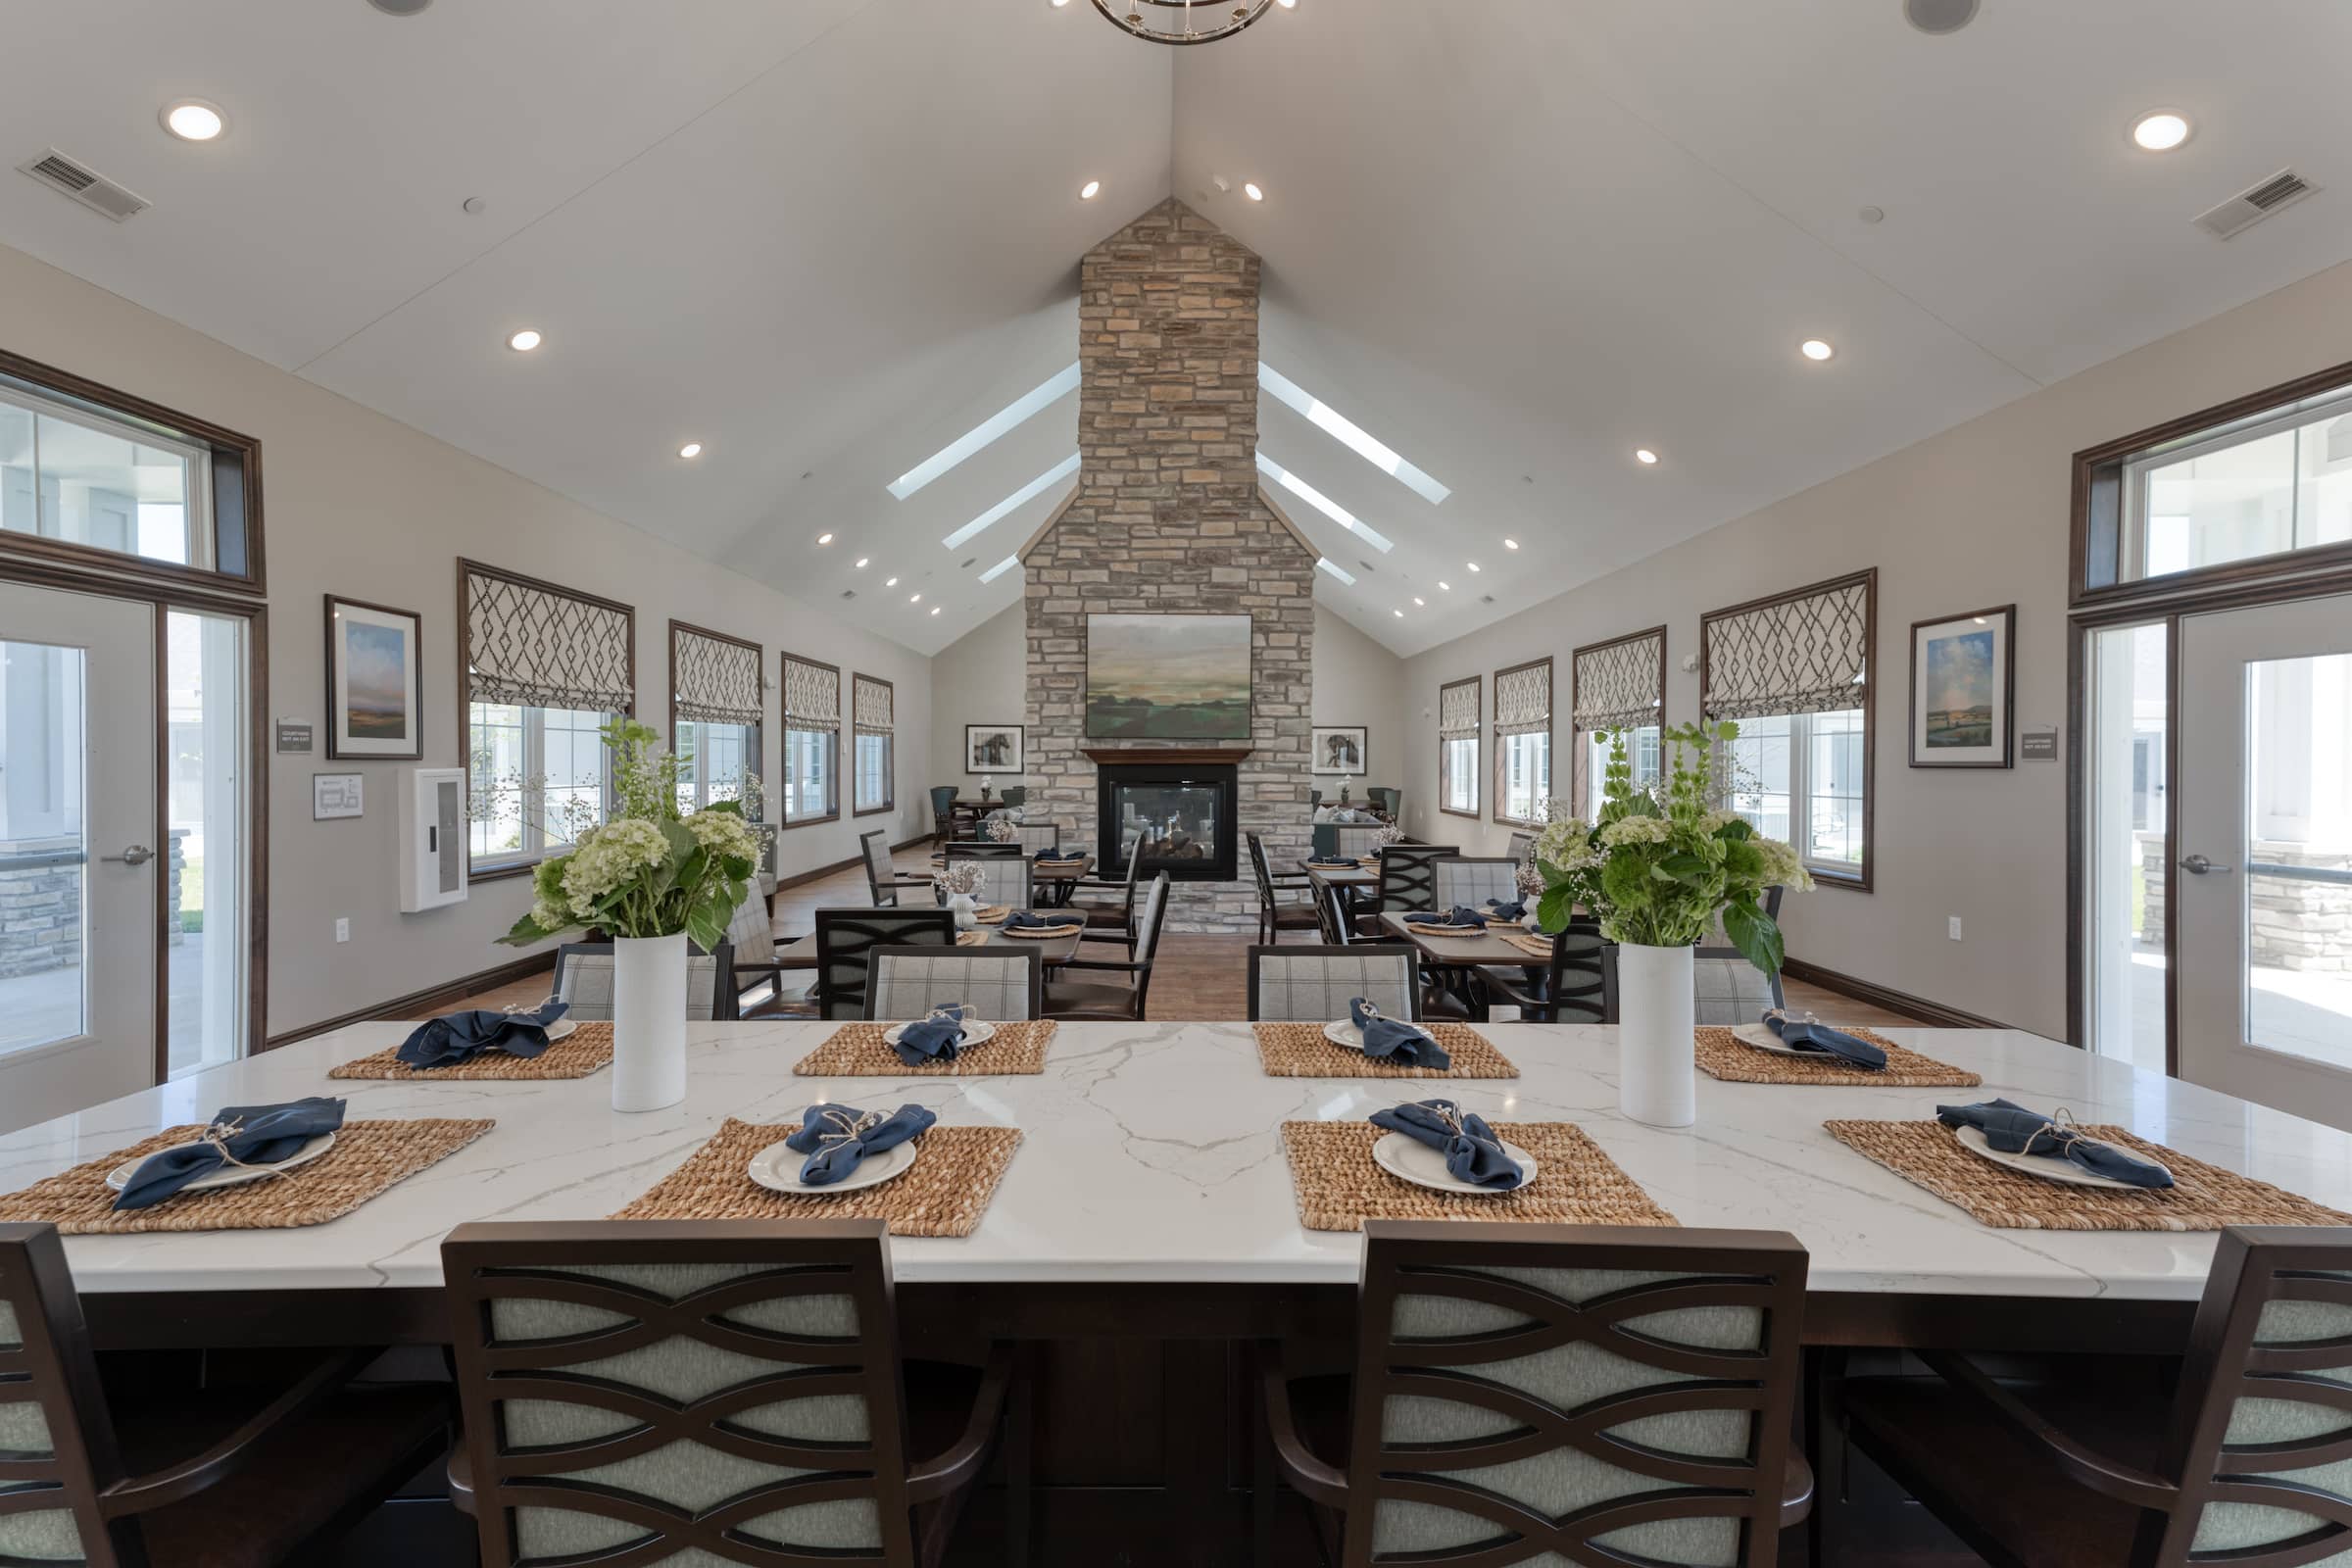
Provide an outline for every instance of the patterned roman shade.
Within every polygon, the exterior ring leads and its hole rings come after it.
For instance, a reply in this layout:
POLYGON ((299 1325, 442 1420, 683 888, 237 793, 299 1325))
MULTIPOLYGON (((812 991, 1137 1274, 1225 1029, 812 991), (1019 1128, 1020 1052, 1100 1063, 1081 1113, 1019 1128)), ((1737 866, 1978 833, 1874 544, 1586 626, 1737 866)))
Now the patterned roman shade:
POLYGON ((633 615, 628 609, 548 585, 529 582, 465 563, 466 661, 471 701, 610 712, 628 711, 633 702, 633 615))
POLYGON ((1615 730, 1658 722, 1663 694, 1659 686, 1664 654, 1664 631, 1652 631, 1578 652, 1573 662, 1573 725, 1578 731, 1615 730))
POLYGON ((837 730, 841 714, 841 677, 836 667, 784 656, 785 714, 787 728, 808 730, 837 730))
POLYGON ((891 683, 861 675, 853 678, 854 726, 858 733, 883 735, 892 733, 894 726, 895 694, 891 683))
POLYGON ((1701 625, 1707 664, 1701 710, 1709 720, 1828 711, 1858 708, 1864 703, 1874 574, 1868 572, 1806 589, 1765 604, 1705 617, 1701 625))
POLYGON ((1551 720, 1552 662, 1547 659, 1530 664, 1497 672, 1494 677, 1495 734, 1503 736, 1549 731, 1551 720))
POLYGON ((763 717, 762 653, 757 646, 705 634, 671 623, 675 712, 682 720, 758 726, 763 717))
POLYGON ((1480 704, 1481 682, 1475 678, 1441 687, 1439 707, 1439 733, 1442 740, 1476 736, 1481 726, 1480 704))

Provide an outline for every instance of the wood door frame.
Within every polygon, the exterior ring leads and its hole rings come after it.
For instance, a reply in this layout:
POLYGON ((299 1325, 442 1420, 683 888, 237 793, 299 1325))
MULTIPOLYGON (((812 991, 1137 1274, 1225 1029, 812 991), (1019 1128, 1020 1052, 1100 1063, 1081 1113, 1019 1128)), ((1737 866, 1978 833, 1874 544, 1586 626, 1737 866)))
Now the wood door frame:
POLYGON ((1668 684, 1668 655, 1669 625, 1662 624, 1577 647, 1570 652, 1570 687, 1571 789, 1580 817, 1590 795, 1589 788, 1580 795, 1577 791, 1577 770, 1582 759, 1581 731, 1575 718, 1579 663, 1584 656, 1654 636, 1658 640, 1656 722, 1663 736, 1668 707, 1665 701, 1668 684))

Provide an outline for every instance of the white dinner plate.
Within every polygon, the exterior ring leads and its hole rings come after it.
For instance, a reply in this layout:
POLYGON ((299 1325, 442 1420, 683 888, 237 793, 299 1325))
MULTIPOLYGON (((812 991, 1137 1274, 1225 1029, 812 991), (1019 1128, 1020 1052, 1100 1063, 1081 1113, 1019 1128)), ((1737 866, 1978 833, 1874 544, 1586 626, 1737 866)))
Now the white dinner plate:
MULTIPOLYGON (((978 1020, 967 1020, 963 1025, 962 1047, 967 1048, 980 1044, 993 1037, 995 1027, 990 1023, 978 1020)), ((885 1043, 894 1047, 899 1044, 904 1030, 910 1027, 910 1023, 902 1023, 891 1026, 885 1033, 885 1043)))
POLYGON ((1786 1056, 1835 1056, 1834 1053, 1801 1050, 1787 1044, 1761 1022, 1733 1026, 1732 1031, 1734 1037, 1742 1043, 1759 1050, 1786 1056))
POLYGON ((1954 1130, 1961 1145, 1986 1160, 2029 1175, 2066 1185, 2131 1192, 2146 1191, 2136 1185, 2092 1173, 2063 1158, 2001 1152, 1990 1148, 1982 1129, 1964 1125, 1954 1130))
POLYGON ((915 1140, 906 1141, 879 1153, 864 1156, 851 1174, 835 1184, 809 1185, 801 1179, 800 1172, 808 1157, 778 1142, 755 1154, 747 1171, 754 1183, 780 1193, 818 1197, 864 1190, 893 1179, 910 1167, 916 1156, 915 1140))
POLYGON ((1071 921, 1060 925, 1042 927, 999 928, 998 935, 1009 939, 1052 940, 1067 938, 1084 930, 1082 922, 1071 921))
MULTIPOLYGON (((1325 1038, 1335 1045, 1345 1049, 1359 1052, 1363 1050, 1362 1033, 1351 1020, 1338 1020, 1326 1024, 1324 1028, 1325 1038)), ((1428 1031, 1424 1028, 1422 1032, 1426 1035, 1428 1031)))
MULTIPOLYGON (((305 1164, 324 1154, 334 1145, 336 1133, 329 1131, 315 1136, 286 1159, 266 1167, 224 1165, 186 1184, 178 1193, 202 1192, 237 1186, 269 1178, 272 1172, 286 1170, 305 1164)), ((139 1167, 155 1155, 151 1154, 124 1161, 108 1174, 106 1184, 118 1193, 124 1190, 139 1167)))
POLYGON ((558 1019, 546 1027, 545 1032, 550 1045, 573 1033, 578 1026, 577 1020, 566 1017, 558 1019))
MULTIPOLYGON (((1483 1197, 1495 1197, 1520 1188, 1502 1189, 1485 1187, 1458 1179, 1447 1171, 1443 1152, 1400 1132, 1391 1131, 1376 1142, 1371 1152, 1377 1164, 1397 1178, 1434 1191, 1483 1197)), ((1533 1185, 1539 1174, 1539 1164, 1533 1155, 1520 1147, 1505 1141, 1500 1145, 1507 1155, 1520 1165, 1525 1177, 1519 1188, 1533 1185)))

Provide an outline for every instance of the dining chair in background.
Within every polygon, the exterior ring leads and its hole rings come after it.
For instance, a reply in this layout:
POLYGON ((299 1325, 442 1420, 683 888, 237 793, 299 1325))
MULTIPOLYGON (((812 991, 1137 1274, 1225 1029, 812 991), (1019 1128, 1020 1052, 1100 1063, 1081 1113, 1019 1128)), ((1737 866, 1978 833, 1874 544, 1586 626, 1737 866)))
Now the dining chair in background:
POLYGON ((1400 820, 1402 792, 1399 788, 1381 786, 1367 786, 1365 793, 1367 800, 1375 810, 1388 822, 1393 824, 1400 820))
POLYGON ((953 949, 956 939, 955 915, 942 907, 818 909, 815 913, 817 967, 813 997, 818 1018, 855 1020, 864 1017, 871 951, 879 947, 935 946, 953 949))
POLYGON ((1813 1476, 1792 1441, 1808 1258, 1801 1245, 1783 1233, 1591 1226, 1367 1221, 1353 1378, 1292 1378, 1278 1344, 1259 1347, 1260 1374, 1272 1444, 1258 1446, 1255 1532, 1259 1564, 1271 1557, 1277 1472, 1313 1506, 1339 1517, 1342 1568, 1385 1562, 1508 1564, 1599 1560, 1766 1568, 1778 1561, 1781 1530, 1803 1521, 1812 1503, 1813 1476))
POLYGON ((930 889, 930 877, 900 874, 896 869, 885 830, 876 829, 859 836, 860 849, 874 906, 898 907, 900 892, 906 889, 930 889))
POLYGON ((1005 787, 1001 793, 1002 804, 1007 808, 1017 809, 1025 806, 1027 788, 1024 784, 1005 787))
POLYGON ((1337 946, 1253 946, 1249 949, 1248 1016, 1250 1021, 1331 1022, 1350 1018, 1350 1002, 1361 997, 1387 1017, 1411 1021, 1421 1017, 1413 949, 1409 945, 1362 943, 1337 946))
POLYGON ((1487 902, 1507 903, 1518 901, 1517 879, 1518 861, 1505 858, 1450 856, 1436 860, 1434 872, 1434 896, 1432 907, 1442 910, 1460 905, 1481 908, 1487 902))
POLYGON ((112 1568, 267 1568, 298 1558, 318 1561, 351 1527, 449 1447, 452 1410, 446 1386, 355 1382, 381 1351, 375 1347, 323 1350, 290 1385, 252 1391, 217 1386, 184 1395, 163 1392, 144 1376, 133 1393, 109 1397, 57 1231, 47 1223, 0 1225, 0 1561, 112 1568))
MULTIPOLYGON (((1694 949, 1693 978, 1695 1025, 1730 1027, 1757 1022, 1767 1010, 1786 1006, 1784 982, 1780 973, 1765 974, 1724 937, 1719 921, 1708 940, 1694 949)), ((1610 944, 1602 950, 1604 1022, 1618 1021, 1620 992, 1617 946, 1610 944)), ((1764 890, 1763 908, 1777 919, 1785 890, 1777 884, 1764 890)))
POLYGON ((956 786, 936 786, 928 790, 934 820, 934 839, 943 844, 954 836, 955 818, 958 792, 956 786))
POLYGON ((1325 901, 1321 888, 1305 873, 1276 873, 1271 870, 1259 834, 1245 835, 1260 903, 1258 922, 1259 942, 1270 944, 1278 942, 1280 933, 1287 930, 1322 931, 1326 920, 1317 906, 1325 901), (1304 904, 1289 895, 1305 894, 1304 904))
POLYGON ((1012 845, 1012 855, 970 858, 969 862, 978 869, 979 885, 972 898, 983 908, 994 906, 1018 910, 1030 909, 1034 899, 1034 862, 1012 845))
POLYGON ((870 952, 864 1016, 870 1020, 922 1020, 936 1007, 967 1004, 974 1019, 993 1022, 1034 1019, 1043 1016, 1042 955, 1037 947, 1007 941, 979 948, 877 947, 870 952))
POLYGON ((1387 830, 1382 824, 1361 824, 1341 823, 1331 824, 1334 849, 1333 853, 1358 858, 1367 858, 1380 851, 1380 835, 1387 830))
POLYGON ((1604 942, 1596 921, 1579 918, 1550 938, 1551 952, 1546 965, 1541 970, 1483 968, 1479 973, 1491 1004, 1518 1007, 1519 1021, 1534 1023, 1616 1023, 1610 982, 1604 974, 1604 942))
POLYGON ((1136 908, 1146 838, 1139 832, 1129 845, 1124 880, 1102 877, 1080 878, 1075 884, 1075 891, 1066 907, 1084 920, 1083 941, 1123 943, 1132 961, 1136 945, 1136 908), (1090 899, 1082 896, 1089 891, 1112 897, 1090 899))
MULTIPOLYGON (((613 1017, 614 975, 613 947, 610 942, 565 944, 557 948, 552 996, 567 1004, 566 1018, 582 1021, 611 1021, 613 1017)), ((686 957, 686 1018, 691 1021, 733 1021, 738 1015, 739 989, 733 979, 732 945, 722 940, 710 955, 688 951, 686 957)))
POLYGON ((1506 853, 1509 858, 1518 863, 1525 863, 1529 854, 1535 844, 1537 835, 1523 831, 1514 831, 1510 836, 1506 853))
POLYGON ((739 1019, 783 1016, 808 1010, 811 1004, 806 980, 788 988, 780 951, 785 944, 775 937, 768 897, 754 880, 732 914, 725 941, 730 949, 729 981, 735 1000, 733 1016, 739 1019))
POLYGON ((460 1225, 441 1244, 465 1443, 451 1469, 452 1494, 476 1519, 485 1568, 527 1562, 602 1560, 627 1544, 632 1562, 689 1554, 746 1564, 852 1557, 896 1568, 927 1568, 943 1558, 958 1516, 1000 1446, 1013 1484, 1008 1561, 1026 1560, 1028 1512, 1027 1394, 1008 1347, 995 1346, 978 1368, 903 1357, 882 1219, 502 1223, 460 1225))
POLYGON ((1032 857, 1041 852, 1060 850, 1074 837, 1065 831, 1060 824, 1053 821, 1024 821, 1015 825, 1015 842, 1022 852, 1032 857))
POLYGON ((1053 1018, 1141 1020, 1146 1016, 1148 993, 1170 887, 1170 877, 1164 871, 1155 876, 1141 901, 1131 957, 1126 961, 1073 959, 1058 966, 1044 988, 1046 1015, 1053 1018), (1066 978, 1074 972, 1125 974, 1128 978, 1125 984, 1066 978))

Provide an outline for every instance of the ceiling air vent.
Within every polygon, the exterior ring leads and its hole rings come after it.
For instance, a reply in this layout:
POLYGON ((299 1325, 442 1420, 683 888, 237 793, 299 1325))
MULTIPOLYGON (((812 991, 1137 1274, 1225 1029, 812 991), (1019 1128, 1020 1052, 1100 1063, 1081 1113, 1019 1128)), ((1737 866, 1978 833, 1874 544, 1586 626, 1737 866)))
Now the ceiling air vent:
POLYGON ((2314 192, 2317 188, 2291 170, 2283 170, 2199 216, 2194 222, 2217 238, 2230 239, 2261 220, 2314 192))
POLYGON ((45 153, 17 166, 23 172, 120 223, 152 203, 50 147, 45 153))

